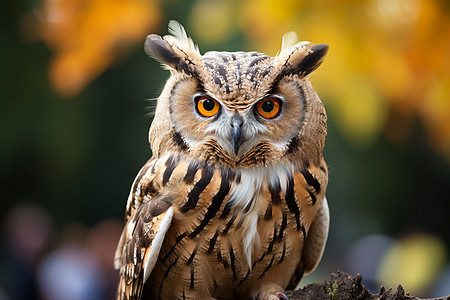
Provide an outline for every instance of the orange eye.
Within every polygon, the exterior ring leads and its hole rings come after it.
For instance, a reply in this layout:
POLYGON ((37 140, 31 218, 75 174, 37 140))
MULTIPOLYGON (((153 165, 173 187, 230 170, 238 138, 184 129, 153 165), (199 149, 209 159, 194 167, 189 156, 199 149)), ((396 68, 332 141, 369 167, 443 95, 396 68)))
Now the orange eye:
POLYGON ((259 101, 256 106, 257 112, 263 117, 269 119, 273 118, 279 114, 280 110, 281 104, 279 99, 275 98, 266 98, 259 101))
POLYGON ((198 96, 200 97, 196 97, 196 107, 199 114, 205 117, 211 117, 218 113, 218 112, 220 108, 220 104, 215 100, 209 97, 205 96, 198 96))

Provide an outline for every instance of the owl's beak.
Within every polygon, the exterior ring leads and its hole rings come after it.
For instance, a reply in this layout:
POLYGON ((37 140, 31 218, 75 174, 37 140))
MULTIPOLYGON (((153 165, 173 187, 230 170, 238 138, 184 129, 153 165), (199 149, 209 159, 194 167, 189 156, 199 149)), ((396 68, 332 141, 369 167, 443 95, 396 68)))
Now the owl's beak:
POLYGON ((237 155, 241 142, 241 129, 243 122, 243 117, 236 113, 231 120, 232 131, 231 142, 232 142, 235 154, 237 155))

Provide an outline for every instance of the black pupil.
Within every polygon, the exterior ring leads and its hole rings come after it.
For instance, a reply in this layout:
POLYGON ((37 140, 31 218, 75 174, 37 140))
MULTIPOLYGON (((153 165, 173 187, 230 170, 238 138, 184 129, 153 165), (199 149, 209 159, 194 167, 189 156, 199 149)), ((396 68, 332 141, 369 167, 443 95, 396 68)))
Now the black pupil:
POLYGON ((215 108, 215 104, 213 100, 209 99, 207 99, 202 102, 203 104, 204 109, 207 111, 211 111, 215 108))
POLYGON ((263 101, 261 108, 264 112, 268 113, 273 111, 274 109, 274 103, 272 101, 268 100, 264 102, 263 101))

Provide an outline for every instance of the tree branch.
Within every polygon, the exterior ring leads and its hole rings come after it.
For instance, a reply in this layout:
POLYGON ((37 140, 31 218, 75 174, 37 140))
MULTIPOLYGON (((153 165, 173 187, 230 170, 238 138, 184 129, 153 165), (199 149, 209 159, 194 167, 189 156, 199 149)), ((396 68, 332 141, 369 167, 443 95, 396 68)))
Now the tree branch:
POLYGON ((388 300, 450 300, 450 295, 445 297, 437 298, 432 298, 422 299, 405 294, 403 287, 400 284, 395 292, 392 288, 387 290, 382 285, 378 294, 373 294, 369 293, 365 286, 361 284, 362 276, 359 274, 353 277, 350 275, 340 271, 336 273, 332 273, 330 281, 325 281, 321 283, 309 284, 302 288, 303 289, 287 291, 284 293, 288 298, 290 300, 359 300, 373 300, 377 299, 388 300))

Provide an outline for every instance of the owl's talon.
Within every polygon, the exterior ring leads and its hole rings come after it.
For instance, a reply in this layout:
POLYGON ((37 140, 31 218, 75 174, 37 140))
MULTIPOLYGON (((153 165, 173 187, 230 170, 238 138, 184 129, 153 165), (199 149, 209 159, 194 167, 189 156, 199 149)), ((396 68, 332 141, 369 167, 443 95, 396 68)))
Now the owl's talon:
POLYGON ((281 299, 285 300, 289 300, 289 299, 284 293, 280 292, 277 294, 277 297, 281 300, 281 299))

